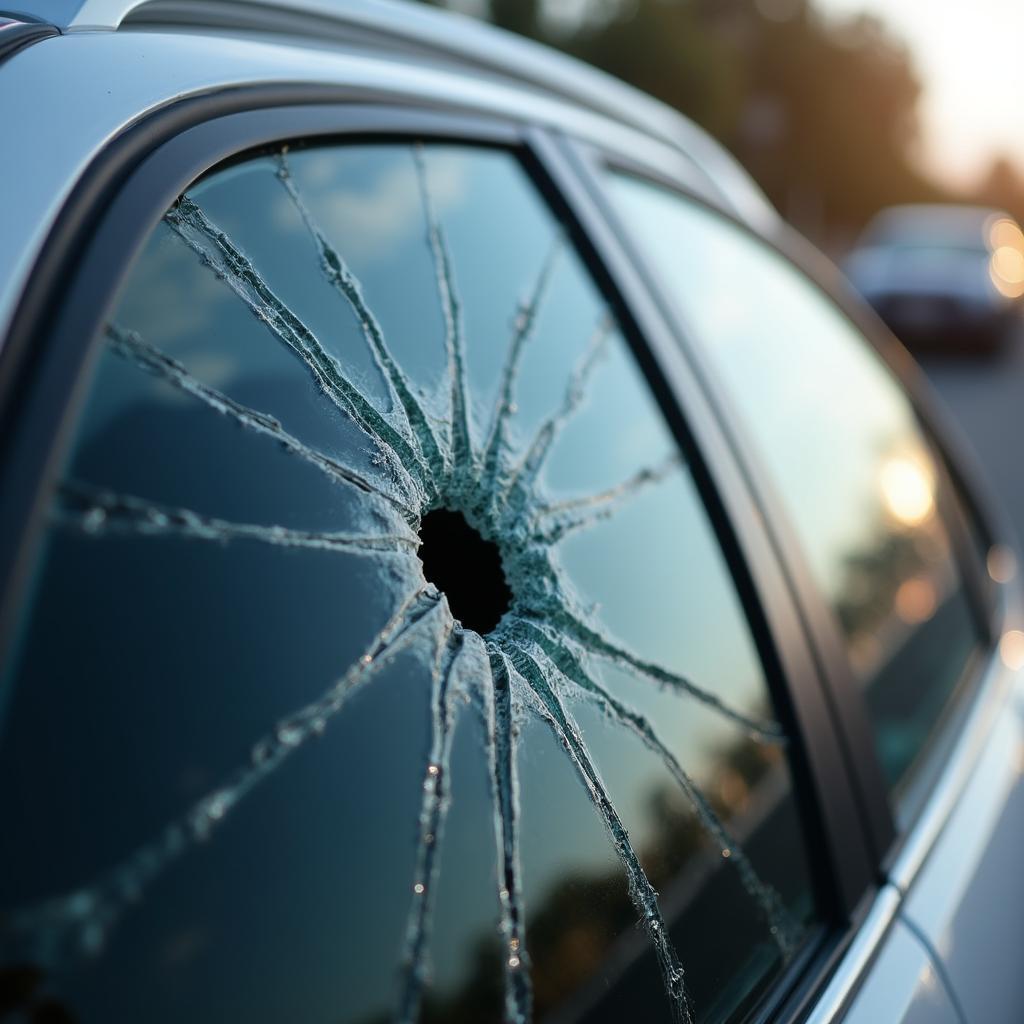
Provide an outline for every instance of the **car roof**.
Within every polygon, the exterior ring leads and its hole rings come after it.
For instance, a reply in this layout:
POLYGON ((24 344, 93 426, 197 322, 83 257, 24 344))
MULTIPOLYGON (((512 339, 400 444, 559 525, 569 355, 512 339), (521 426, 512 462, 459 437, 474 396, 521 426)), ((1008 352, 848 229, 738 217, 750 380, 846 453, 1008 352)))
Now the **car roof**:
POLYGON ((185 98, 254 85, 338 85, 376 95, 458 107, 527 124, 541 124, 629 156, 659 152, 655 165, 764 235, 779 231, 781 219, 744 170, 715 140, 676 111, 604 73, 540 45, 456 14, 398 0, 16 0, 4 5, 7 15, 55 27, 54 35, 19 50, 0 64, 0 93, 18 99, 5 109, 5 136, 14 159, 0 164, 0 191, 20 198, 5 208, 5 231, 0 233, 0 338, 33 264, 70 191, 101 151, 149 112, 185 98))
POLYGON ((644 132, 684 153, 712 179, 731 208, 758 229, 770 226, 776 215, 763 193, 733 157, 709 135, 671 107, 589 65, 534 42, 459 14, 401 0, 19 0, 3 9, 46 22, 66 33, 155 25, 267 32, 313 41, 369 45, 405 60, 416 54, 493 75, 523 86, 536 88, 644 132))

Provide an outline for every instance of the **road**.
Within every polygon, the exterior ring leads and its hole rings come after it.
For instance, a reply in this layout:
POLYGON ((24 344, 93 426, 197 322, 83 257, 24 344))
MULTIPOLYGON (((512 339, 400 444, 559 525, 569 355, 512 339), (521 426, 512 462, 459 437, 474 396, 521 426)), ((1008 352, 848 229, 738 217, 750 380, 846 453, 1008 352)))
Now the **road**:
POLYGON ((1024 322, 1001 356, 989 359, 929 355, 920 360, 931 382, 978 457, 985 478, 1003 505, 1016 532, 1016 541, 1024 540, 1024 399, 1024 322))

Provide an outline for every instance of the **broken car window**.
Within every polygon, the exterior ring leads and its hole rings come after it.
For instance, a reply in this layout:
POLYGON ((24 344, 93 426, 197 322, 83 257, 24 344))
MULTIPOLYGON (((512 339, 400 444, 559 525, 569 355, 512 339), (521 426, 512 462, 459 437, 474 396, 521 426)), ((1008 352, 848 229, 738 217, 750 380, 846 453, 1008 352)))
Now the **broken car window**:
POLYGON ((79 1020, 269 1024, 620 1020, 719 1021, 751 1007, 798 950, 815 916, 783 736, 740 604, 686 465, 601 294, 515 156, 461 145, 391 144, 285 148, 226 166, 184 192, 152 234, 103 333, 88 396, 54 498, 16 654, 3 679, 0 979, 25 1020, 45 1000, 79 1020))

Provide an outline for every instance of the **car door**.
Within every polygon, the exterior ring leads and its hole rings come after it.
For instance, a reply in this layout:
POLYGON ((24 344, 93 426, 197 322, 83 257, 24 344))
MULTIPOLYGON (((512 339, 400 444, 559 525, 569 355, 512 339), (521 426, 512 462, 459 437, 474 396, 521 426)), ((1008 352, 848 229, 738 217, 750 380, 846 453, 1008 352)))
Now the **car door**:
POLYGON ((38 343, 46 357, 27 374, 11 441, 25 490, 3 489, 7 505, 27 509, 16 538, 21 568, 8 587, 3 692, 4 992, 12 1013, 61 1012, 107 1019, 602 1020, 639 1012, 650 1019, 718 1021, 794 1012, 844 944, 870 879, 847 781, 795 611, 734 462, 697 386, 614 277, 560 191, 535 131, 441 115, 331 106, 269 110, 171 131, 107 209, 38 343))

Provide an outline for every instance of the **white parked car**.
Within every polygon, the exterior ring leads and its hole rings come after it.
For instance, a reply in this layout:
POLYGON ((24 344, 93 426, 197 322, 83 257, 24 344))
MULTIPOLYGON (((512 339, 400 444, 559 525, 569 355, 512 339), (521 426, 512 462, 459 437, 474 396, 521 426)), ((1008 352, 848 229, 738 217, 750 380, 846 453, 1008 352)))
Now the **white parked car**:
POLYGON ((727 154, 687 120, 593 70, 466 20, 423 8, 357 0, 16 0, 0 26, 4 140, 0 255, 0 1013, 4 1021, 154 1024, 601 1021, 1012 1022, 1024 1012, 1022 645, 1015 556, 904 352, 783 222, 727 154))

